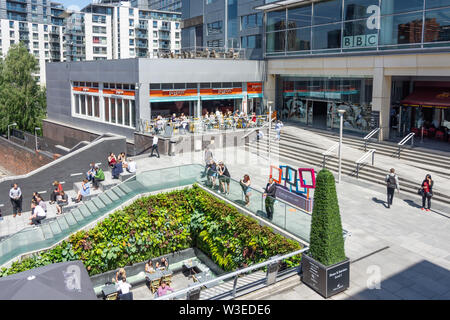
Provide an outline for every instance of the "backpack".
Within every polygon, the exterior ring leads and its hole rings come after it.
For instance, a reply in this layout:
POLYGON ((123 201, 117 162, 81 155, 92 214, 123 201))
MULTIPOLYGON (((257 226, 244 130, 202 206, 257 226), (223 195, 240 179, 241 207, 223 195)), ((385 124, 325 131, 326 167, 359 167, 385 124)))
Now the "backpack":
POLYGON ((387 180, 388 186, 389 188, 393 188, 395 189, 397 185, 395 180, 396 180, 397 175, 391 176, 393 175, 389 175, 387 180))

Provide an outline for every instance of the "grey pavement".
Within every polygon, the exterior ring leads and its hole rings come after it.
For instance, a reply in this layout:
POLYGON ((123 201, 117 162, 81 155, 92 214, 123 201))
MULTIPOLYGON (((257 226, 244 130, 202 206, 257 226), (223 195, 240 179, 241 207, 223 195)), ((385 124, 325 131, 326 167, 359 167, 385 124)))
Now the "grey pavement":
MULTIPOLYGON (((450 221, 450 207, 435 202, 432 205, 433 211, 424 213, 416 206, 421 203, 419 197, 395 193, 392 209, 387 209, 384 204, 386 194, 382 186, 366 182, 362 182, 350 177, 344 177, 337 189, 343 227, 353 234, 345 240, 346 255, 351 259, 351 287, 346 292, 336 295, 331 299, 450 299, 450 221), (377 290, 377 282, 381 286, 377 290)), ((267 182, 270 164, 276 165, 281 164, 276 157, 269 159, 252 154, 239 147, 213 150, 214 159, 222 160, 228 166, 231 176, 236 179, 240 178, 246 173, 250 174, 253 188, 262 188, 267 182)), ((202 151, 169 157, 162 155, 160 159, 141 156, 136 160, 139 171, 175 166, 192 163, 204 163, 202 151)), ((298 284, 286 290, 272 291, 265 297, 255 296, 259 299, 320 299, 322 298, 298 280, 298 284)), ((299 168, 302 163, 286 163, 299 168)))

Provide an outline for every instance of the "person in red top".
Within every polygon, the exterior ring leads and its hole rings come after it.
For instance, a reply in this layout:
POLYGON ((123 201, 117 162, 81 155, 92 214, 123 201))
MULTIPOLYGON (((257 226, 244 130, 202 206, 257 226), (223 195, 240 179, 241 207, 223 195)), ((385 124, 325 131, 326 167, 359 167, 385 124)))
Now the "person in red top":
POLYGON ((433 194, 432 192, 433 182, 433 181, 430 174, 427 174, 423 182, 422 183, 422 206, 421 210, 423 210, 430 211, 431 207, 431 198, 433 194), (427 199, 427 208, 425 207, 425 203, 427 199))
POLYGON ((114 153, 111 152, 109 156, 108 157, 108 164, 111 168, 114 167, 115 163, 116 165, 117 160, 114 154, 114 153))
POLYGON ((52 204, 56 202, 56 198, 60 193, 63 189, 62 185, 58 182, 60 181, 54 181, 53 183, 54 189, 50 196, 50 204, 52 204))

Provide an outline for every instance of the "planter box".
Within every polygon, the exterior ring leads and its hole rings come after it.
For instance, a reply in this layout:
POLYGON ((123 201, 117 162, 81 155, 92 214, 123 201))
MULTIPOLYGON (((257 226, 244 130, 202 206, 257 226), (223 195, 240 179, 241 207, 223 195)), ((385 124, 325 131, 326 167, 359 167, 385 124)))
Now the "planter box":
POLYGON ((341 262, 327 267, 306 254, 302 254, 302 282, 304 283, 321 295, 326 298, 332 296, 345 290, 349 287, 350 273, 350 262, 348 258, 341 262))

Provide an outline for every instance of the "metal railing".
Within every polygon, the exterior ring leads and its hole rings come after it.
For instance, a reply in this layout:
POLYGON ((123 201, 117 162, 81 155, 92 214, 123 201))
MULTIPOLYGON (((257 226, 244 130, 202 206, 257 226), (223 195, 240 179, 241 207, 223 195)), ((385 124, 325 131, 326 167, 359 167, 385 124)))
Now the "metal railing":
POLYGON ((372 157, 372 167, 374 164, 374 157, 376 150, 377 149, 371 149, 367 152, 360 158, 355 162, 357 166, 356 169, 356 175, 357 179, 359 175, 359 170, 363 164, 367 162, 367 160, 371 155, 372 157))
MULTIPOLYGON (((233 284, 233 288, 229 292, 231 291, 231 295, 233 298, 236 297, 237 287, 237 280, 240 275, 259 269, 260 269, 273 264, 277 264, 281 261, 292 257, 301 254, 310 248, 306 246, 300 250, 295 251, 285 255, 279 257, 275 256, 264 262, 253 265, 224 275, 204 282, 200 282, 189 287, 157 298, 154 300, 166 300, 173 299, 178 297, 183 296, 193 291, 200 290, 204 286, 213 285, 217 286, 219 282, 234 278, 233 284)), ((269 271, 266 276, 266 283, 269 276, 269 271)), ((277 272, 278 268, 274 271, 277 272)))
POLYGON ((401 140, 398 144, 398 159, 400 159, 400 156, 401 150, 410 139, 411 141, 411 147, 413 147, 414 143, 414 137, 415 133, 413 132, 411 132, 401 140))
POLYGON ((364 151, 367 151, 367 146, 369 143, 369 139, 371 139, 374 135, 380 131, 380 128, 377 128, 373 130, 367 135, 363 138, 364 142, 364 151))
POLYGON ((337 148, 339 147, 339 143, 335 143, 334 145, 329 148, 329 149, 322 153, 323 157, 323 165, 322 163, 323 168, 325 168, 326 162, 327 157, 332 155, 337 148))

